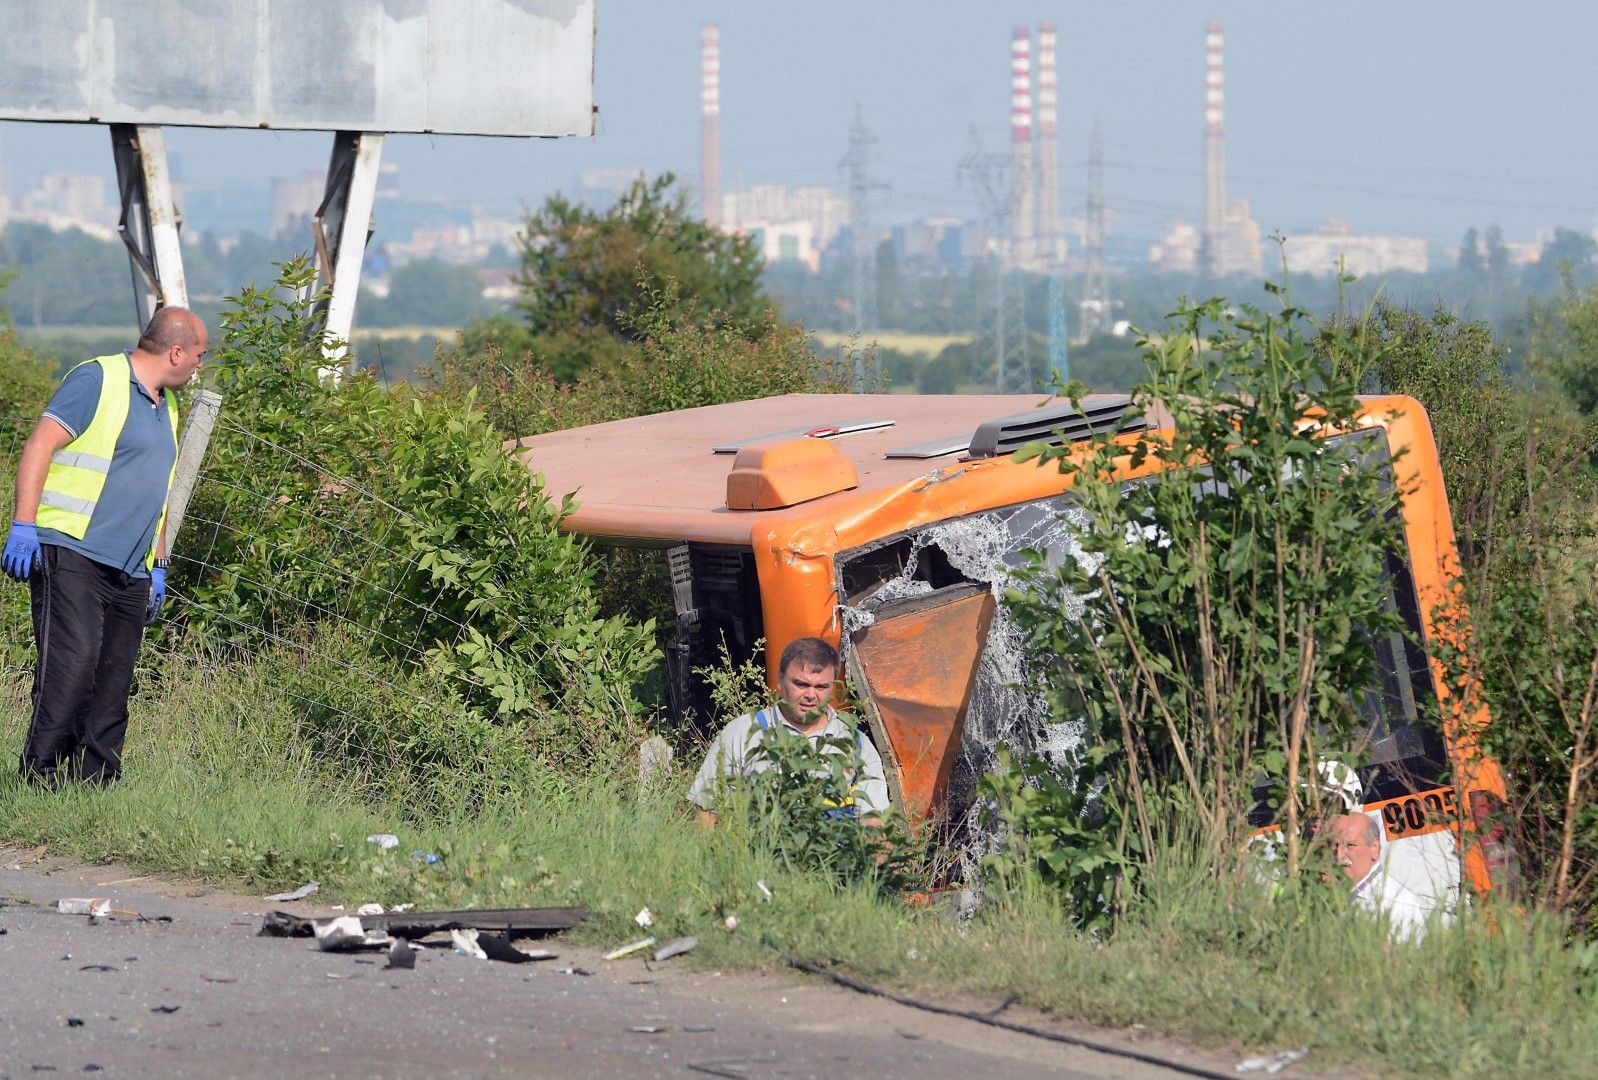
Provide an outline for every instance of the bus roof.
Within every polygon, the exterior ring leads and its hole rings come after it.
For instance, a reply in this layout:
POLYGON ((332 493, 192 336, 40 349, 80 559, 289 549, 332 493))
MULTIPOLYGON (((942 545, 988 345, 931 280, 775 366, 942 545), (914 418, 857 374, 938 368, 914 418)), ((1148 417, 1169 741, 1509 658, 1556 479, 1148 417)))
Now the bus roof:
MULTIPOLYGON (((824 515, 829 501, 897 486, 960 461, 967 441, 982 422, 1064 402, 1041 394, 997 395, 791 394, 643 416, 523 438, 509 444, 530 467, 544 476, 550 495, 574 494, 578 507, 565 522, 568 529, 590 535, 649 543, 703 542, 748 545, 754 528, 781 519, 824 515), (728 510, 727 479, 736 454, 715 451, 742 442, 800 436, 811 430, 886 421, 892 424, 829 436, 826 441, 852 462, 860 481, 857 488, 774 510, 728 510), (927 457, 888 457, 889 453, 940 441, 959 445, 958 450, 927 457)), ((1084 398, 1084 405, 1121 400, 1112 394, 1084 398)))

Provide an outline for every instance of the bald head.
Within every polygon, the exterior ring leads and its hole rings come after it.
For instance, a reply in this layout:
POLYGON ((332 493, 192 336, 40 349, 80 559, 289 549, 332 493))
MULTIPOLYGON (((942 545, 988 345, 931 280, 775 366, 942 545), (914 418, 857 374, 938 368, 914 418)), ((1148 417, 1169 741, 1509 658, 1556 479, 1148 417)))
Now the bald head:
POLYGON ((192 311, 181 307, 169 306, 158 310, 147 325, 130 357, 134 369, 145 386, 153 393, 160 389, 177 389, 190 382, 204 361, 208 348, 208 335, 203 323, 192 311))
POLYGON ((198 317, 188 308, 169 306, 157 310, 139 338, 137 346, 140 351, 154 355, 164 354, 174 347, 194 349, 199 346, 203 328, 198 317))

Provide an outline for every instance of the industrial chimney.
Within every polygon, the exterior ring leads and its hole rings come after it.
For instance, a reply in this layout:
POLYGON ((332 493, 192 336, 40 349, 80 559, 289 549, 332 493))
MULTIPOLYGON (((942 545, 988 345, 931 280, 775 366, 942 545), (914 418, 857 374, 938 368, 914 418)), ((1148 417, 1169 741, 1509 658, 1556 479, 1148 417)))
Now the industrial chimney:
POLYGON ((1224 137, 1224 88, 1222 27, 1220 21, 1209 21, 1206 32, 1205 134, 1205 198, 1200 269, 1212 276, 1218 275, 1223 265, 1222 249, 1226 212, 1224 137))
POLYGON ((1066 247, 1060 227, 1057 132, 1057 115, 1058 89, 1056 63, 1056 30, 1053 21, 1045 21, 1039 26, 1038 43, 1038 71, 1036 100, 1039 162, 1039 188, 1038 253, 1047 264, 1058 264, 1064 260, 1066 247))
POLYGON ((1013 158, 1012 170, 1013 256, 1016 263, 1025 263, 1031 259, 1035 250, 1033 206, 1030 62, 1030 30, 1026 27, 1016 27, 1013 34, 1012 59, 1011 131, 1013 158))
POLYGON ((701 111, 702 117, 701 140, 701 215, 709 225, 718 225, 721 220, 720 150, 719 119, 719 30, 714 24, 703 24, 701 35, 701 111))

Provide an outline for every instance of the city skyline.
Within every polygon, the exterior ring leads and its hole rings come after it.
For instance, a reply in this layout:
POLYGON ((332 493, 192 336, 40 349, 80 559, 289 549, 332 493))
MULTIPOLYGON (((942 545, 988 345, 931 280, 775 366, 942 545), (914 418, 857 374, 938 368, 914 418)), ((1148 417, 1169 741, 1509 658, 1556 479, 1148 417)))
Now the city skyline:
MULTIPOLYGON (((1204 28, 1209 18, 1221 19, 1227 34, 1227 182, 1229 195, 1248 200, 1263 232, 1306 232, 1337 218, 1361 232, 1418 236, 1437 246, 1456 243, 1467 227, 1501 224, 1508 239, 1525 241, 1555 225, 1591 230, 1598 205, 1596 153, 1572 133, 1598 80, 1576 51, 1598 20, 1585 6, 1551 4, 1489 24, 1485 3, 1453 4, 1447 17, 1360 0, 1331 12, 1269 9, 1241 0, 1205 4, 1147 3, 1131 11, 1078 11, 1073 4, 995 3, 976 13, 948 0, 859 11, 834 1, 754 11, 723 1, 686 10, 612 0, 600 9, 596 69, 599 134, 592 140, 505 140, 392 136, 385 151, 408 199, 438 199, 510 215, 560 189, 574 194, 578 173, 598 169, 674 170, 691 187, 699 184, 699 48, 702 22, 720 29, 722 191, 739 191, 762 184, 843 189, 839 167, 856 101, 878 141, 874 174, 890 186, 874 203, 873 219, 884 224, 943 215, 977 216, 974 194, 955 181, 973 127, 991 153, 1006 149, 1011 28, 1053 19, 1059 30, 1061 216, 1081 216, 1089 132, 1096 119, 1104 130, 1106 195, 1112 229, 1126 236, 1158 238, 1175 223, 1202 221, 1204 28)), ((169 144, 190 190, 267 186, 268 180, 326 166, 327 134, 169 129, 169 144)), ((109 140, 101 127, 0 123, 0 158, 14 195, 51 172, 111 173, 109 140)), ((206 231, 204 216, 189 212, 188 229, 206 231)))

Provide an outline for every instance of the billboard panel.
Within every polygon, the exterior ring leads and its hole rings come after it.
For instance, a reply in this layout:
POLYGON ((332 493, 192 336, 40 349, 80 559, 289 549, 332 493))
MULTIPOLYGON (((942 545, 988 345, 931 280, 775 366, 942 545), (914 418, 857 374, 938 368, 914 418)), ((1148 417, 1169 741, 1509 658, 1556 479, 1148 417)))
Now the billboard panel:
POLYGON ((0 118, 37 121, 523 136, 592 136, 595 0, 49 0, 0 0, 0 118))

